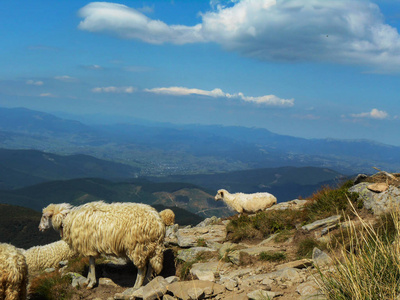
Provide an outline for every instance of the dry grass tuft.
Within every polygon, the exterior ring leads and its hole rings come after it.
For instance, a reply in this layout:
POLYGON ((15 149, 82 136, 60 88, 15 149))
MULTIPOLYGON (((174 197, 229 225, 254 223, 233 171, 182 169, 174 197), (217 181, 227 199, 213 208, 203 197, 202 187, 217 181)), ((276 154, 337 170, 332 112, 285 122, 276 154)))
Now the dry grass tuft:
POLYGON ((347 245, 340 245, 339 252, 334 258, 335 264, 333 270, 326 273, 320 272, 321 278, 321 286, 328 299, 363 299, 368 300, 389 299, 397 299, 400 294, 400 250, 399 229, 400 231, 399 211, 393 212, 390 217, 386 216, 386 224, 385 219, 381 219, 380 225, 374 226, 364 220, 354 211, 361 223, 360 229, 353 225, 347 228, 345 235, 349 237, 347 245), (395 235, 392 233, 395 228, 395 235))

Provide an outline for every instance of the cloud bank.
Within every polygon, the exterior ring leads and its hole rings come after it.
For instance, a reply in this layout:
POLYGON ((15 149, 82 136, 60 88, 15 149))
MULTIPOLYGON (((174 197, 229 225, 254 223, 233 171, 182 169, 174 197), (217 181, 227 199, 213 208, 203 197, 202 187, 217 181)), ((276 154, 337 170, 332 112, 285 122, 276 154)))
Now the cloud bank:
POLYGON ((144 91, 157 94, 180 96, 197 95, 211 97, 216 98, 239 99, 244 101, 258 104, 267 106, 288 107, 292 107, 294 104, 294 99, 282 99, 274 95, 267 95, 256 97, 246 96, 242 93, 231 94, 223 92, 222 90, 217 88, 210 91, 205 90, 182 87, 160 87, 162 88, 145 89, 144 91))
POLYGON ((384 111, 373 108, 370 112, 366 112, 357 114, 352 114, 351 116, 354 118, 361 118, 380 119, 385 119, 389 117, 388 113, 384 111))
POLYGON ((232 0, 228 6, 213 5, 209 12, 200 14, 202 21, 195 26, 169 25, 160 20, 151 19, 138 10, 119 4, 103 2, 92 2, 79 10, 79 16, 83 19, 78 26, 81 30, 111 34, 126 39, 136 39, 147 43, 158 44, 168 43, 179 44, 213 42, 219 44, 226 50, 237 52, 244 56, 266 61, 305 62, 315 61, 368 66, 379 72, 400 71, 400 37, 396 28, 386 24, 378 6, 368 1, 347 0, 232 0))

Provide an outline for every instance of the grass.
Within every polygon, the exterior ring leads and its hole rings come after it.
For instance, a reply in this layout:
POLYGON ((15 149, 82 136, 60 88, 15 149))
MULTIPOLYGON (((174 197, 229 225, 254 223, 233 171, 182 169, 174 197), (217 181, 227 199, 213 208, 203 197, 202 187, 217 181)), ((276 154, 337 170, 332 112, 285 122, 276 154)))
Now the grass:
POLYGON ((362 207, 362 202, 358 200, 358 193, 349 193, 348 190, 352 183, 350 180, 335 188, 325 186, 310 197, 310 203, 305 206, 304 210, 273 210, 260 212, 255 215, 250 217, 246 215, 237 216, 233 217, 227 226, 228 240, 235 242, 239 242, 244 240, 261 239, 265 238, 275 233, 282 233, 280 238, 284 240, 291 236, 287 233, 291 230, 303 225, 340 213, 344 215, 352 214, 348 199, 360 210, 362 207))
POLYGON ((259 255, 259 259, 262 261, 278 262, 282 261, 286 259, 286 253, 284 252, 277 252, 269 251, 267 252, 261 252, 259 255))
POLYGON ((326 249, 326 245, 318 241, 313 237, 308 237, 303 238, 298 241, 297 246, 296 254, 299 259, 304 258, 311 258, 312 256, 313 249, 316 247, 322 250, 326 249))
POLYGON ((347 228, 346 236, 349 236, 348 244, 339 247, 339 252, 334 258, 334 270, 326 273, 320 272, 321 278, 320 283, 323 291, 328 299, 355 299, 359 300, 364 299, 376 300, 381 299, 398 299, 400 292, 400 247, 399 232, 400 228, 399 213, 397 210, 390 215, 383 216, 375 227, 366 222, 355 212, 361 224, 358 228, 354 225, 347 228))
POLYGON ((36 277, 32 279, 30 287, 31 294, 30 299, 33 300, 64 300, 71 299, 73 295, 73 291, 71 289, 71 278, 68 276, 63 276, 57 272, 54 272, 50 274, 44 274, 36 277))

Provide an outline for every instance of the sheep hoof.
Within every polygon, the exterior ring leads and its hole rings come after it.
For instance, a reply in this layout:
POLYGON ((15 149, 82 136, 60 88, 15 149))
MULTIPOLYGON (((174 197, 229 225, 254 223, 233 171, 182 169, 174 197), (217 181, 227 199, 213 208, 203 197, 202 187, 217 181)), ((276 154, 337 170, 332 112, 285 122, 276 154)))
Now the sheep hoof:
POLYGON ((92 290, 95 284, 95 282, 94 282, 89 279, 88 279, 83 283, 83 287, 86 287, 86 289, 90 290, 91 288, 92 290))

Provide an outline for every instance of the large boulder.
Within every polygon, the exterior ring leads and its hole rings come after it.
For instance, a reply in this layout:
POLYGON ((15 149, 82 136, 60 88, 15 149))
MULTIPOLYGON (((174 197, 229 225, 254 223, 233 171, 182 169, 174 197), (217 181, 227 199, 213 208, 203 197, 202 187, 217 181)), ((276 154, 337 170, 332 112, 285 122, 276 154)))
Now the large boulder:
POLYGON ((400 204, 400 189, 393 185, 389 185, 387 189, 383 192, 379 192, 373 191, 377 189, 370 188, 371 183, 366 182, 362 182, 350 188, 348 192, 355 192, 359 193, 359 197, 363 202, 365 208, 372 210, 373 213, 377 215, 392 211, 392 209, 400 204))

